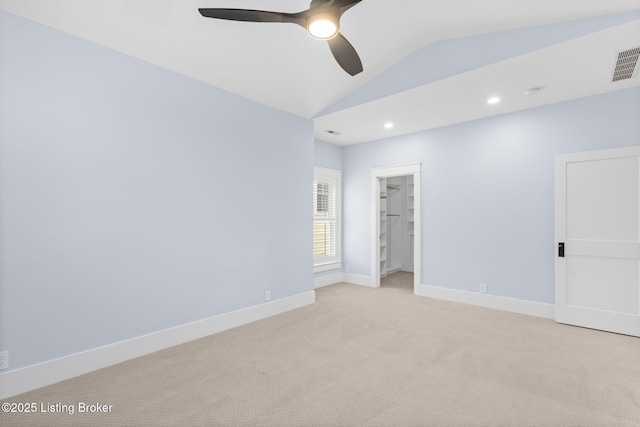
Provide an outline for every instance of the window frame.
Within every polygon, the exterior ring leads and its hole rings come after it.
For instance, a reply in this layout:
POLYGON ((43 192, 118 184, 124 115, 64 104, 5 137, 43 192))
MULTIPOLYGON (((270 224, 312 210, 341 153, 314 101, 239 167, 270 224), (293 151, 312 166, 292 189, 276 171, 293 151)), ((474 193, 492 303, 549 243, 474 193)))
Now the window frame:
MULTIPOLYGON (((328 182, 335 181, 336 189, 335 193, 336 197, 335 204, 336 241, 335 256, 327 257, 319 257, 313 256, 313 261, 314 273, 338 269, 342 269, 342 232, 341 228, 342 220, 342 171, 340 170, 326 168, 315 166, 312 192, 315 193, 316 182, 328 182)), ((316 219, 312 208, 313 223, 316 224, 316 219)))

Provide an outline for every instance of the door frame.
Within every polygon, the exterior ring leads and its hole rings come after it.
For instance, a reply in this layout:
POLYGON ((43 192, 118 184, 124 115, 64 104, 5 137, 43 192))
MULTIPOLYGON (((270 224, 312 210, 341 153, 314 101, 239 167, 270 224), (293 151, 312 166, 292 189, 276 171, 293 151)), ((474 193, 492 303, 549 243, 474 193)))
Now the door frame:
POLYGON ((421 244, 422 240, 421 233, 421 163, 408 164, 374 168, 371 169, 371 237, 370 241, 371 259, 371 275, 373 282, 373 287, 377 288, 380 287, 380 252, 379 248, 380 224, 380 178, 386 178, 398 176, 413 176, 414 186, 414 246, 413 250, 414 282, 414 295, 421 295, 420 289, 421 285, 421 244))

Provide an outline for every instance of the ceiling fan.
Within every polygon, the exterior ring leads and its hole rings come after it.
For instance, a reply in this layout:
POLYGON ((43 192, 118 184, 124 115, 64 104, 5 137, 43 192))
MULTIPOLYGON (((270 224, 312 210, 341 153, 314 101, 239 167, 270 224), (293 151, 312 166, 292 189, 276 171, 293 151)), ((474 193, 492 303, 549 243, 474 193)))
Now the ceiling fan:
POLYGON ((200 8, 199 12, 204 17, 237 21, 260 22, 280 22, 297 24, 305 28, 313 38, 327 41, 331 51, 338 64, 349 74, 353 76, 363 71, 361 60, 353 47, 339 31, 340 16, 345 12, 363 0, 312 0, 309 9, 296 13, 286 13, 244 9, 210 8, 200 8))

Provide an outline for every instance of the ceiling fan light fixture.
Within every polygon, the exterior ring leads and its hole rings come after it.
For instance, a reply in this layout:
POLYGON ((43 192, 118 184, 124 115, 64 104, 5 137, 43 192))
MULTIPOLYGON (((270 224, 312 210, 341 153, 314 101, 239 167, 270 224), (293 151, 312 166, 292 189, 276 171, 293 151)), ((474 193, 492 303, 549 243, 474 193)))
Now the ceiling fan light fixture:
POLYGON ((332 38, 338 34, 339 26, 338 19, 332 14, 326 13, 322 13, 311 16, 307 21, 307 30, 312 37, 322 40, 327 40, 332 38))

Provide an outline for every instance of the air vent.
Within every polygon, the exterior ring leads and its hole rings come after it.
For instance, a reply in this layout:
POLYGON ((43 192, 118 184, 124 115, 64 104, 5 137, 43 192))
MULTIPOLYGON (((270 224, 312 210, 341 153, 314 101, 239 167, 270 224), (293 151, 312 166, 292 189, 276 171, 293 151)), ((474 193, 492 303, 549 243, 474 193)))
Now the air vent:
POLYGON ((617 61, 613 72, 612 81, 613 82, 632 78, 637 65, 640 54, 640 46, 635 48, 618 52, 617 61))
POLYGON ((341 135, 342 133, 338 131, 332 130, 326 130, 326 133, 333 135, 341 135))

